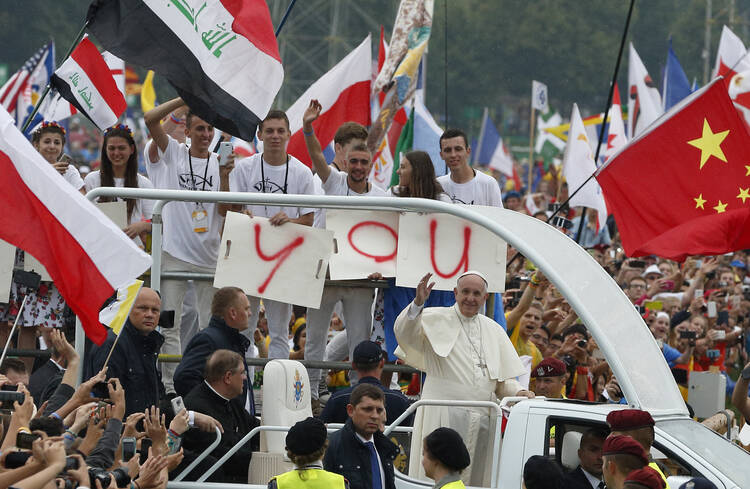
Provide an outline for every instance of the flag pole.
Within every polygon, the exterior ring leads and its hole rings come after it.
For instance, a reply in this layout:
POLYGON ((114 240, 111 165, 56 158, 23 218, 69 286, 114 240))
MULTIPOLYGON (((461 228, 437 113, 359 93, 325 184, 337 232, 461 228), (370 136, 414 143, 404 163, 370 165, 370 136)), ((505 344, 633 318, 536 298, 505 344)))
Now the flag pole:
MULTIPOLYGON (((618 55, 614 71, 604 114, 604 119, 599 134, 599 139, 596 150, 594 161, 598 161, 601 147, 601 143, 603 139, 604 127, 613 99, 615 85, 617 78, 631 19, 634 6, 636 0, 631 0, 622 36, 618 55)), ((583 184, 573 191, 564 202, 560 204, 554 212, 548 218, 546 222, 549 223, 565 206, 576 193, 582 188, 595 176, 596 172, 594 172, 585 180, 583 184)), ((506 264, 506 268, 514 262, 520 254, 518 251, 506 264)))
POLYGON ((26 302, 28 298, 28 294, 26 294, 17 313, 16 318, 12 327, 1 355, 0 356, 0 365, 2 365, 6 355, 8 348, 13 336, 14 332, 16 329, 17 325, 22 313, 26 302))
MULTIPOLYGON (((20 132, 25 132, 39 110, 43 101, 44 101, 51 88, 49 81, 40 98, 37 102, 32 112, 26 120, 20 132)), ((81 28, 62 61, 63 62, 69 58, 72 52, 84 36, 88 23, 88 19, 81 28)))
MULTIPOLYGON (((114 349, 115 348, 120 336, 121 336, 122 331, 116 335, 116 336, 115 340, 107 356, 102 368, 106 368, 114 349)), ((124 329, 124 324, 123 327, 124 329)))
POLYGON ((531 101, 530 122, 529 149, 529 164, 528 175, 527 194, 531 194, 532 190, 533 166, 533 159, 535 127, 535 110, 533 100, 531 101))
POLYGON ((275 37, 279 38, 278 37, 278 36, 281 30, 285 24, 292 9, 296 3, 296 0, 291 0, 280 22, 275 31, 275 37))
MULTIPOLYGON (((613 98, 615 86, 620 66, 629 27, 635 2, 635 0, 631 0, 628 13, 625 24, 618 55, 610 87, 604 114, 604 118, 599 131, 599 136, 594 159, 595 163, 597 162, 600 154, 602 142, 604 136, 605 124, 608 118, 613 98)), ((594 172, 576 189, 571 194, 570 192, 568 197, 548 219, 547 222, 554 218, 565 205, 597 174, 594 172)))

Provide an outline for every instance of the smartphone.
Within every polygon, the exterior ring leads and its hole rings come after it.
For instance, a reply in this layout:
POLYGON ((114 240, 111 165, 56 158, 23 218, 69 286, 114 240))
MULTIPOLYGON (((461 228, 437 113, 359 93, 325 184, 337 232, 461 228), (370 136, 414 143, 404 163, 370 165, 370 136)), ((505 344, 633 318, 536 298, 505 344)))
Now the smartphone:
POLYGON ((135 456, 136 450, 136 439, 133 437, 124 437, 122 440, 122 461, 127 462, 131 460, 135 456))
POLYGON ((722 330, 715 330, 718 342, 726 339, 726 331, 722 330))
POLYGON ((722 311, 717 314, 717 324, 722 325, 728 325, 729 319, 729 315, 728 311, 722 311))
POLYGON ((233 150, 233 146, 231 142, 221 142, 219 146, 218 161, 219 159, 219 166, 226 166, 228 157, 232 154, 233 150))
POLYGON ((717 307, 716 302, 710 300, 707 304, 707 315, 709 318, 713 318, 717 317, 717 307))
POLYGON ((174 416, 177 416, 181 411, 185 409, 185 405, 184 404, 183 399, 181 396, 177 396, 172 399, 171 402, 172 407, 174 416))
POLYGON ((670 290, 674 289, 675 285, 675 282, 671 280, 665 280, 667 281, 663 282, 662 287, 663 290, 670 290))
POLYGON ((18 468, 26 464, 27 460, 31 457, 32 453, 29 451, 23 452, 20 451, 16 452, 9 452, 5 459, 5 469, 13 469, 18 468))
POLYGON ((704 290, 702 289, 695 289, 694 294, 694 298, 704 297, 703 296, 704 294, 704 290))
POLYGON ((16 438, 16 447, 20 449, 28 449, 28 450, 32 449, 32 445, 35 440, 40 438, 40 435, 31 433, 23 432, 18 432, 16 438))
POLYGON ((646 264, 646 262, 642 260, 630 260, 629 265, 634 268, 645 268, 646 264))
POLYGON ((67 154, 63 153, 62 153, 57 161, 62 162, 69 164, 71 164, 73 161, 72 157, 67 154))
POLYGON ((0 390, 5 391, 17 392, 18 388, 17 384, 4 384, 4 385, 0 387, 0 390))
POLYGON ((702 260, 696 260, 695 263, 695 267, 696 269, 700 269, 701 268, 703 263, 702 260))
POLYGON ((696 335, 697 336, 695 331, 688 331, 682 330, 684 331, 680 331, 679 337, 683 339, 696 339, 696 335))
POLYGON ((148 459, 149 449, 152 445, 152 440, 148 438, 142 438, 139 453, 140 455, 139 462, 142 466, 146 461, 148 459))
POLYGON ((66 456, 66 463, 63 471, 66 472, 70 470, 77 470, 80 468, 79 459, 75 457, 68 456, 67 458, 66 456))

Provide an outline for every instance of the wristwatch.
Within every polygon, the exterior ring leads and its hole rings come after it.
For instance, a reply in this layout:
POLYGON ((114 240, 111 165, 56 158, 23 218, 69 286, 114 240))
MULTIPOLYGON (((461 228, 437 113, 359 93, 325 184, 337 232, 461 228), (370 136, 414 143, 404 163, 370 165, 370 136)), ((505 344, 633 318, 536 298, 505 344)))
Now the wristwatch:
POLYGON ((750 380, 750 364, 743 369, 741 373, 741 377, 746 380, 750 380))

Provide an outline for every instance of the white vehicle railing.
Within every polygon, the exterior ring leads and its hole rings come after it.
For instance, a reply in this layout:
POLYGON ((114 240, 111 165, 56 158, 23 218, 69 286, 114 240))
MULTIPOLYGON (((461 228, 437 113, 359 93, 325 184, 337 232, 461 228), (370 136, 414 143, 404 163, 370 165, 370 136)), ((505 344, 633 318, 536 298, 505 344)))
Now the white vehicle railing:
POLYGON ((206 458, 221 442, 222 436, 220 429, 217 427, 215 427, 216 437, 214 441, 190 464, 173 480, 176 482, 180 481, 186 476, 206 458))
MULTIPOLYGON (((226 192, 216 192, 100 187, 86 194, 91 201, 99 197, 119 197, 157 200, 153 217, 153 246, 152 287, 159 289, 161 280, 161 248, 162 232, 161 209, 170 201, 175 201, 277 205, 282 206, 418 212, 438 212, 452 215, 480 225, 507 242, 538 267, 563 295, 589 330, 604 354, 626 397, 631 406, 648 410, 656 415, 669 414, 687 414, 687 409, 659 348, 640 316, 618 285, 587 252, 558 230, 534 218, 511 211, 501 211, 501 218, 494 219, 482 214, 481 209, 432 200, 408 198, 269 194, 226 192)), ((82 331, 77 329, 76 348, 82 354, 83 346, 82 331)))

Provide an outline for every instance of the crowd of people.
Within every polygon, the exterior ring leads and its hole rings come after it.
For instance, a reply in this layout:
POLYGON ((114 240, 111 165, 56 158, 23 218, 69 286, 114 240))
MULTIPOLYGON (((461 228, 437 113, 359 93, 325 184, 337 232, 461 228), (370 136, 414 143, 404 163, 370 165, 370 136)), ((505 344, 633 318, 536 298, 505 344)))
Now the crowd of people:
MULTIPOLYGON (((509 247, 506 291, 497 297, 496 315, 487 306, 487 278, 473 270, 459 276, 454 291, 434 291, 429 272, 416 288, 398 287, 392 279, 386 288, 326 284, 318 310, 246 295, 239 287, 213 288, 209 282, 165 279, 159 291, 143 287, 119 336, 111 331, 103 345, 88 345, 82 359, 66 340, 70 314, 53 282, 34 282, 23 269, 24 253, 18 252, 9 303, 0 305, 0 341, 8 338, 11 323, 20 315, 17 347, 48 350, 49 361, 7 358, 0 367, 2 385, 17 386, 17 396, 4 404, 0 486, 27 489, 56 486, 157 488, 184 470, 214 439, 216 429, 223 433, 219 447, 184 478, 193 481, 260 423, 253 386, 262 380, 247 363, 246 357, 350 361, 350 373, 308 369, 313 416, 291 427, 285 443, 295 470, 271 479, 268 487, 297 487, 308 482, 355 489, 393 489, 397 446, 382 434, 383 427, 401 416, 415 398, 493 401, 508 396, 564 398, 595 402, 628 404, 617 381, 589 333, 565 299, 536 267, 509 247), (425 373, 402 377, 384 371, 386 363, 402 362, 425 373), (182 355, 179 363, 159 363, 158 354, 182 355), (342 429, 327 437, 324 423, 345 423, 342 429)), ((100 186, 267 193, 410 197, 505 208, 546 220, 568 192, 564 183, 539 185, 538 193, 502 192, 498 180, 469 164, 471 151, 465 132, 448 128, 440 138, 440 153, 449 172, 438 178, 428 153, 408 151, 399 162, 398 184, 386 190, 369 181, 373 156, 367 146, 367 128, 348 122, 336 131, 334 160, 327 163, 313 126, 322 109, 314 99, 304 114, 302 129, 313 169, 286 152, 290 124, 284 111, 272 110, 257 128, 263 151, 243 160, 234 154, 221 161, 213 150, 214 128, 175 98, 144 115, 151 138, 142 152, 146 175, 139 173, 139 155, 132 130, 121 124, 103 132, 99 168, 82 177, 65 153, 66 130, 54 122, 46 122, 33 133, 33 147, 74 187, 84 193, 100 186)), ((750 419, 748 344, 746 332, 750 315, 750 256, 744 251, 713 257, 691 257, 681 264, 657 257, 626 258, 613 220, 598 230, 596 212, 562 208, 560 229, 578 240, 621 287, 643 317, 686 399, 690 372, 709 371, 726 378, 727 394, 743 418, 750 419)), ((587 431, 581 439, 580 471, 565 474, 549 459, 532 457, 523 473, 528 487, 593 487, 663 487, 658 467, 646 468, 654 424, 648 413, 617 410, 608 421, 611 432, 587 431)), ((486 448, 492 430, 481 410, 431 407, 419 409, 404 422, 413 426, 409 475, 436 480, 436 487, 489 486, 490 453, 486 448)), ((175 202, 164 208, 162 272, 215 272, 223 218, 229 210, 267 218, 274 227, 291 223, 325 228, 325 211, 315 208, 175 202)), ((125 234, 147 248, 153 204, 148 200, 127 199, 125 234)), ((260 447, 257 435, 211 475, 211 481, 247 482, 250 457, 260 447)))

